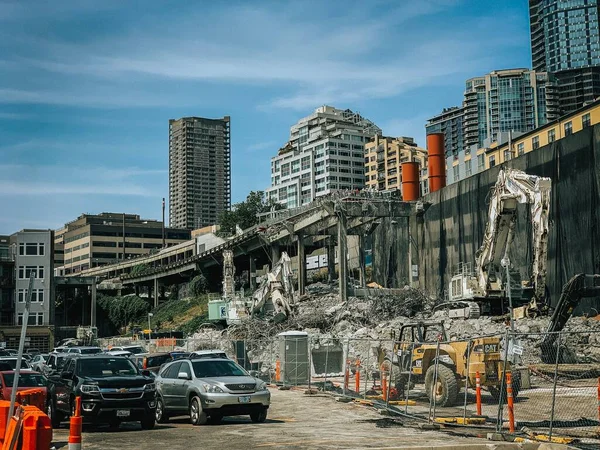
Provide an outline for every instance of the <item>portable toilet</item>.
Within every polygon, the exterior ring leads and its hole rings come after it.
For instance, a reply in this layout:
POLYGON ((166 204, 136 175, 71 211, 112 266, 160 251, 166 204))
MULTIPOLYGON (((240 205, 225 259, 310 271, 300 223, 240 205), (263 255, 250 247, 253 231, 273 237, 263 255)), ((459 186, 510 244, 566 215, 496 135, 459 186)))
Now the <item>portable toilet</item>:
POLYGON ((308 333, 299 331, 289 331, 278 334, 279 344, 279 354, 281 362, 281 381, 287 385, 300 385, 307 384, 310 375, 308 333))

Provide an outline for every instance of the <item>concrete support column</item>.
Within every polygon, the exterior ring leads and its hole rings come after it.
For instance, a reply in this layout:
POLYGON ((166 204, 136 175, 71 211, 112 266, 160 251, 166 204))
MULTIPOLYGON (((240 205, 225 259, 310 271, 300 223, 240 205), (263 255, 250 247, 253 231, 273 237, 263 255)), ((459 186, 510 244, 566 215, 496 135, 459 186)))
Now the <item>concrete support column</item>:
POLYGON ((95 328, 96 324, 96 308, 97 304, 96 287, 96 282, 94 281, 91 285, 91 311, 90 326, 95 328))
POLYGON ((155 278, 154 281, 153 289, 154 303, 154 308, 158 307, 159 301, 159 293, 158 282, 158 278, 155 278))
POLYGON ((136 296, 139 296, 140 294, 140 289, 139 285, 135 284, 134 287, 134 291, 136 296))
POLYGON ((338 217, 338 254, 339 280, 339 295, 341 301, 347 301, 347 283, 348 279, 347 266, 347 227, 346 218, 341 211, 338 217))
POLYGON ((298 290, 300 295, 304 295, 305 293, 306 280, 307 276, 306 263, 305 247, 302 236, 298 236, 298 272, 298 290))
POLYGON ((256 263, 254 258, 250 254, 249 259, 249 286, 251 291, 254 291, 256 288, 256 263))
POLYGON ((358 247, 359 269, 359 277, 360 275, 359 283, 362 288, 366 288, 366 278, 365 255, 365 240, 364 235, 358 235, 358 247))
POLYGON ((279 262, 281 255, 281 250, 278 244, 271 244, 271 271, 275 265, 279 262))
POLYGON ((330 237, 327 247, 327 258, 328 278, 328 282, 332 283, 335 278, 335 246, 330 237))

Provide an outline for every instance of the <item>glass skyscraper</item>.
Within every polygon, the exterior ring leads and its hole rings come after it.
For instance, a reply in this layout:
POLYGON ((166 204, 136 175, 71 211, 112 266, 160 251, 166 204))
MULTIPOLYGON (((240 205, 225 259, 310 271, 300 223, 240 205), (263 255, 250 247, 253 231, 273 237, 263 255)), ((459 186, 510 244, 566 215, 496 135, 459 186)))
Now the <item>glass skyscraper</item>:
POLYGON ((552 120, 557 119, 559 115, 556 85, 548 74, 525 69, 511 69, 492 72, 484 76, 470 79, 466 82, 464 109, 464 144, 466 148, 476 145, 481 148, 486 140, 497 141, 500 133, 523 133, 534 129, 552 120))
POLYGON ((600 12, 598 0, 529 0, 532 59, 532 68, 537 71, 554 73, 560 87, 560 104, 562 113, 569 113, 600 96, 600 35, 599 16, 600 12))

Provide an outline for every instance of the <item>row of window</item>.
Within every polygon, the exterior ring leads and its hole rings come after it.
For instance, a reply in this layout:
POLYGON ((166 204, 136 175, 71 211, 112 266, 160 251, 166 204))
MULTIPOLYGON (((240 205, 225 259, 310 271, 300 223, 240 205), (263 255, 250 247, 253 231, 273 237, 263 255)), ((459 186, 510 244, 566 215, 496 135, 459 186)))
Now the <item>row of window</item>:
POLYGON ((43 256, 45 253, 45 243, 19 243, 19 256, 43 256))
MULTIPOLYGON (((43 289, 33 289, 32 292, 32 297, 31 301, 33 302, 42 303, 44 302, 44 293, 43 289)), ((17 297, 19 303, 23 303, 26 301, 27 295, 27 290, 25 289, 20 289, 19 288, 17 297)))
MULTIPOLYGON (((39 326, 44 325, 44 313, 42 312, 30 312, 28 318, 28 325, 35 326, 39 326)), ((18 325, 22 325, 23 321, 23 313, 19 313, 17 316, 17 323, 18 325)))
POLYGON ((35 278, 40 279, 44 279, 44 266, 18 266, 18 279, 29 279, 32 273, 35 273, 35 278))

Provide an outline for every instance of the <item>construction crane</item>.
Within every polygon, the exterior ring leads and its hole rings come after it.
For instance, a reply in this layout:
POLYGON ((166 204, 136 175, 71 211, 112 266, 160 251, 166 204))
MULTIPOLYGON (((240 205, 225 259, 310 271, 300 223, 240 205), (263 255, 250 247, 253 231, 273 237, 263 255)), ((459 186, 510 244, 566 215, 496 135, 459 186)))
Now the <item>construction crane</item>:
POLYGON ((558 352, 558 363, 565 363, 575 362, 572 353, 567 350, 564 344, 560 344, 560 350, 556 344, 558 337, 558 333, 563 330, 566 324, 572 315, 575 309, 583 298, 587 298, 600 296, 600 275, 577 274, 570 279, 563 287, 559 300, 554 310, 549 323, 544 340, 540 343, 541 351, 541 358, 544 363, 553 364, 557 362, 557 350, 558 352))
POLYGON ((488 220, 482 245, 477 252, 474 273, 464 270, 453 276, 449 286, 449 302, 441 306, 450 306, 451 316, 457 317, 476 318, 482 314, 502 314, 505 310, 505 301, 515 288, 515 283, 508 283, 506 274, 510 268, 508 253, 513 239, 517 216, 517 207, 518 203, 530 205, 532 227, 533 255, 532 273, 529 282, 521 283, 514 304, 529 303, 528 312, 532 314, 541 309, 545 299, 548 230, 551 183, 550 178, 531 175, 519 170, 507 168, 500 170, 497 181, 492 191, 488 213, 488 220))

